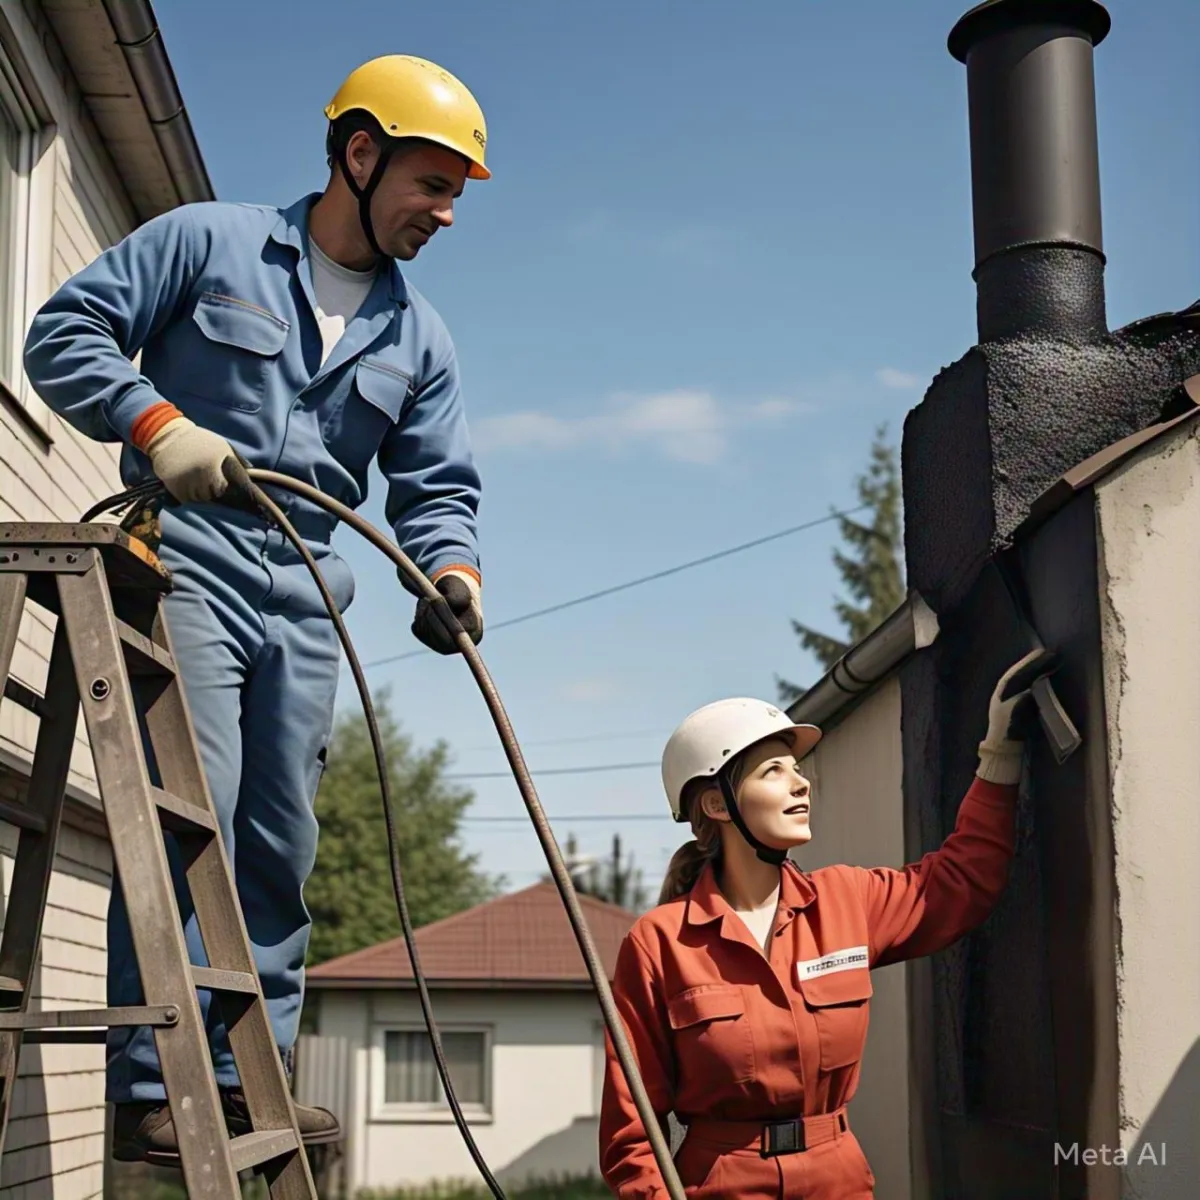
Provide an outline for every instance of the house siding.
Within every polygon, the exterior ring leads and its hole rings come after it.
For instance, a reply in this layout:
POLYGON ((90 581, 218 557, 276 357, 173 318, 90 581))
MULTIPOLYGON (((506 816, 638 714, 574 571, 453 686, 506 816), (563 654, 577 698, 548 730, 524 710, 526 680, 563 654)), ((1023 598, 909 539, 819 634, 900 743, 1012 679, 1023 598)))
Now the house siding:
MULTIPOLYGON (((135 214, 44 16, 32 0, 4 8, 10 42, 22 61, 15 75, 31 82, 37 93, 35 108, 49 114, 53 129, 40 137, 26 195, 25 262, 14 307, 19 328, 0 331, 7 338, 22 337, 36 309, 67 279, 136 226, 135 214)), ((75 1200, 102 1195, 105 1151, 104 1046, 27 1046, 23 1049, 0 1175, 0 1200, 75 1200)), ((19 370, 19 355, 7 384, 13 395, 0 404, 0 521, 74 521, 98 499, 120 490, 116 446, 91 442, 46 409, 19 370)), ((111 849, 93 827, 64 825, 60 833, 31 998, 31 1009, 101 1007, 105 1004, 106 916, 112 877, 111 849)), ((38 727, 37 718, 7 700, 0 707, 0 800, 22 803, 38 727)), ((43 690, 56 619, 30 606, 22 619, 11 671, 18 680, 43 690)), ((96 784, 86 733, 80 720, 68 783, 75 794, 95 798, 96 784)), ((8 908, 19 831, 0 822, 1 921, 8 908)))

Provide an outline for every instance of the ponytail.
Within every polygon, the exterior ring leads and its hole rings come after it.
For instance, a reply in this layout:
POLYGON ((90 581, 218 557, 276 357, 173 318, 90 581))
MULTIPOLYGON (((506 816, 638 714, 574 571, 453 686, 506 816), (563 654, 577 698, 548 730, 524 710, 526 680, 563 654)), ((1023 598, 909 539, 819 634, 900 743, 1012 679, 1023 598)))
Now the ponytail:
POLYGON ((685 785, 682 801, 683 811, 688 814, 695 836, 676 851, 670 860, 658 900, 660 905, 688 893, 697 882, 705 866, 719 858, 721 847, 719 824, 702 811, 701 798, 703 791, 713 783, 710 779, 697 778, 685 785))
POLYGON ((710 857, 702 847, 698 839, 692 839, 675 851, 670 861, 658 900, 660 905, 689 892, 698 879, 710 857))

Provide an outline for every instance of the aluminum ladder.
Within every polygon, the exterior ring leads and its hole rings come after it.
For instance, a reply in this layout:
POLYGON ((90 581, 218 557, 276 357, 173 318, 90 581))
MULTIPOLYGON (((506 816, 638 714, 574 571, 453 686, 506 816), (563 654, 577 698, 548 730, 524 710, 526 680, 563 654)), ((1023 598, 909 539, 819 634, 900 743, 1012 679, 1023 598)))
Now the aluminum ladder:
POLYGON ((253 1167, 266 1177, 273 1200, 318 1200, 281 1058, 278 1052, 175 663, 161 601, 171 587, 169 574, 147 547, 112 524, 0 524, 0 678, 5 680, 4 696, 39 716, 39 726, 26 803, 0 806, 0 817, 21 829, 0 949, 0 1154, 3 1149, 23 1042, 102 1043, 109 1027, 152 1026, 177 1137, 181 1170, 191 1200, 231 1200, 242 1195, 238 1174, 253 1167), (30 1013, 29 1002, 80 707, 84 715, 117 873, 123 887, 143 989, 142 1007, 30 1013), (196 988, 210 989, 221 1008, 250 1116, 252 1132, 232 1139, 227 1132, 196 988), (28 600, 58 615, 44 696, 9 676, 20 620, 28 600), (166 829, 177 838, 210 967, 190 965, 162 833, 166 829), (153 783, 140 729, 143 720, 159 787, 153 783))

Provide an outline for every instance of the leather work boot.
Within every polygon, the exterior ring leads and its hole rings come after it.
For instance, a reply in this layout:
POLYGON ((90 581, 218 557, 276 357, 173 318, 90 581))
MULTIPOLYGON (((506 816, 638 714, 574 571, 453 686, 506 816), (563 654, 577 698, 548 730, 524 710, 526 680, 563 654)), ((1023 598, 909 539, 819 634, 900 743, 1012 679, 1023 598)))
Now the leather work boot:
MULTIPOLYGON (((178 1169, 181 1164, 174 1127, 167 1103, 150 1101, 115 1105, 112 1158, 121 1162, 144 1162, 152 1165, 178 1169)), ((337 1118, 327 1109, 294 1104, 298 1126, 304 1146, 324 1145, 341 1139, 342 1131, 337 1118)), ((229 1089, 220 1092, 228 1134, 234 1138, 252 1131, 244 1094, 239 1090, 229 1089)))
POLYGON ((165 1166, 179 1166, 179 1157, 175 1131, 169 1108, 164 1101, 118 1103, 114 1108, 112 1157, 118 1162, 143 1162, 165 1166))
MULTIPOLYGON (((321 1145, 340 1140, 342 1136, 342 1129, 335 1115, 327 1109, 303 1105, 293 1102, 297 1123, 304 1146, 321 1145)), ((221 1098, 230 1135, 235 1137, 251 1132, 249 1114, 244 1095, 240 1089, 221 1090, 221 1098)))

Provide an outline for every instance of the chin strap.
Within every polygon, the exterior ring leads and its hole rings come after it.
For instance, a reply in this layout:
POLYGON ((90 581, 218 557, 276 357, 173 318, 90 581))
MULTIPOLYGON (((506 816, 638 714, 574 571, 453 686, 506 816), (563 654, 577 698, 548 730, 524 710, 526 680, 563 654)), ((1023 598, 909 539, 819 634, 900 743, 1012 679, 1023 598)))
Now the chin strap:
POLYGON ((387 143, 380 146, 379 156, 372 173, 365 187, 360 188, 350 170, 348 159, 348 144, 342 144, 338 161, 345 182, 358 201, 360 222, 365 236, 373 252, 380 258, 385 257, 377 242, 370 211, 371 199, 381 180, 392 155, 392 149, 387 143))
POLYGON ((744 839, 755 851, 758 859, 776 866, 780 866, 787 860, 787 851, 767 846, 756 838, 749 830, 738 808, 733 788, 725 768, 718 772, 718 780, 726 806, 732 821, 744 839))

